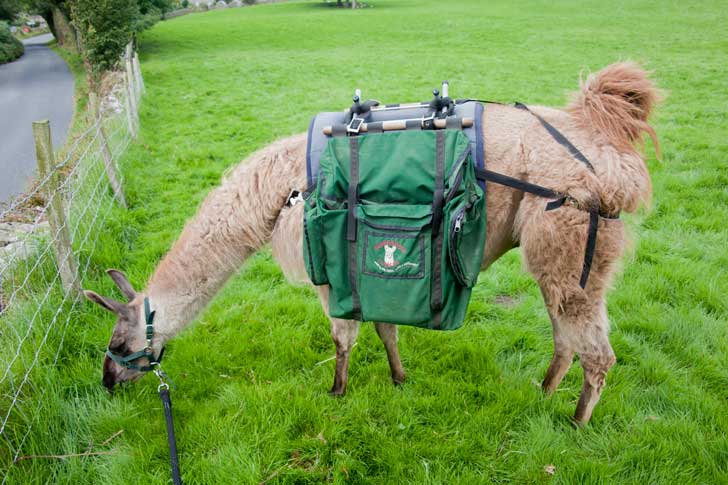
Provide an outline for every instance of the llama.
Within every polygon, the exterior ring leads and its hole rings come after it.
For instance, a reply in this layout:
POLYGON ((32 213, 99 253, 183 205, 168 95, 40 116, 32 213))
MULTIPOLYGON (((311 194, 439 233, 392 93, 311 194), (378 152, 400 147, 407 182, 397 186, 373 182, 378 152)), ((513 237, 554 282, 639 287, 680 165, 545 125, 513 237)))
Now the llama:
MULTIPOLYGON (((153 351, 156 356, 165 343, 186 327, 252 253, 271 242, 273 254, 290 282, 308 282, 302 255, 302 204, 286 207, 287 199, 292 190, 306 187, 305 160, 306 136, 302 134, 282 139, 248 157, 208 195, 194 218, 188 222, 178 240, 156 268, 144 291, 136 292, 121 272, 109 269, 109 274, 126 298, 126 304, 86 290, 86 297, 118 315, 108 348, 122 357, 145 347, 143 300, 147 297, 156 313, 153 351)), ((603 213, 633 212, 651 197, 651 183, 646 163, 635 147, 641 144, 643 131, 651 136, 659 156, 656 134, 647 121, 660 95, 644 70, 634 63, 615 63, 585 79, 565 110, 537 107, 532 109, 563 133, 593 162, 593 173, 553 140, 530 113, 504 105, 488 105, 483 116, 485 147, 488 169, 569 194, 580 208, 599 206, 603 213)), ((544 212, 544 199, 504 186, 487 183, 487 236, 482 266, 483 270, 511 248, 520 246, 526 269, 534 276, 541 290, 553 328, 554 354, 542 385, 545 393, 554 393, 577 353, 585 376, 574 419, 581 425, 589 421, 603 389, 607 372, 617 360, 608 339, 609 326, 605 296, 624 246, 624 226, 620 219, 601 219, 591 272, 586 289, 578 286, 589 214, 571 206, 544 212)), ((347 383, 349 357, 361 322, 330 318, 332 335, 336 348, 336 369, 331 395, 344 395, 347 383)), ((406 378, 397 347, 397 327, 382 321, 374 324, 386 350, 394 384, 402 384, 406 378)), ((106 356, 102 381, 110 390, 117 383, 138 379, 143 373, 120 366, 106 356)), ((328 291, 326 286, 316 287, 325 312, 328 308, 328 291)))

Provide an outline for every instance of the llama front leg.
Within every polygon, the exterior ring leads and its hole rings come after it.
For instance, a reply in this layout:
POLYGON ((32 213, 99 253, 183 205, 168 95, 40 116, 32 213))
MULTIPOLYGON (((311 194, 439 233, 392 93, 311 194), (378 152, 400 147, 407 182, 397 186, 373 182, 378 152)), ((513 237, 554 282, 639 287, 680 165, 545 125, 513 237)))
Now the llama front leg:
POLYGON ((397 340, 397 329, 396 325, 385 323, 375 323, 375 328, 378 335, 382 341, 386 350, 390 368, 392 379, 395 385, 400 385, 404 383, 406 376, 401 361, 398 349, 397 340))
POLYGON ((330 392, 331 396, 340 396, 345 395, 348 377, 348 369, 350 353, 357 338, 360 323, 353 320, 344 320, 335 318, 331 318, 331 332, 332 338, 336 346, 336 366, 334 382, 330 392))

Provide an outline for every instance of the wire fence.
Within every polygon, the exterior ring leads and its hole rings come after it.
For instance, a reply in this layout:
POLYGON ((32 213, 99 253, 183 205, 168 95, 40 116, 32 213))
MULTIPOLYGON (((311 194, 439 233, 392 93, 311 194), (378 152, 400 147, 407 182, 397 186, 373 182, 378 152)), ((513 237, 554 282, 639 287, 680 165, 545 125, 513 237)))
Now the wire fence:
POLYGON ((50 128, 47 121, 33 123, 39 172, 38 180, 31 190, 0 209, 0 472, 3 485, 8 479, 10 467, 23 456, 24 445, 37 422, 46 389, 40 368, 57 365, 69 325, 82 298, 81 284, 89 269, 99 235, 114 206, 125 204, 117 163, 138 133, 138 108, 144 88, 137 55, 129 44, 123 59, 124 71, 112 73, 113 87, 98 100, 91 96, 89 124, 61 153, 53 153, 50 140, 50 128))

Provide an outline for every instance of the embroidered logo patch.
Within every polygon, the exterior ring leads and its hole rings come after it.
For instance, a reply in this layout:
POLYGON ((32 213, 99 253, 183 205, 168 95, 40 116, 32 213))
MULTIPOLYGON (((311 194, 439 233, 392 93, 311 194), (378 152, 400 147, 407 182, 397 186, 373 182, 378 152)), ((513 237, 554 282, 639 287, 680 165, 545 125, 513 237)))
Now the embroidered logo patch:
POLYGON ((415 235, 406 234, 395 237, 388 235, 368 232, 363 264, 365 273, 383 277, 418 278, 424 273, 422 240, 415 235))
POLYGON ((377 259, 376 258, 375 263, 380 271, 387 272, 396 272, 407 267, 417 267, 418 263, 408 262, 400 262, 397 258, 406 255, 407 249, 401 244, 392 240, 385 240, 375 245, 374 248, 375 252, 382 253, 383 251, 383 258, 377 259), (395 254, 399 251, 399 255, 395 254))

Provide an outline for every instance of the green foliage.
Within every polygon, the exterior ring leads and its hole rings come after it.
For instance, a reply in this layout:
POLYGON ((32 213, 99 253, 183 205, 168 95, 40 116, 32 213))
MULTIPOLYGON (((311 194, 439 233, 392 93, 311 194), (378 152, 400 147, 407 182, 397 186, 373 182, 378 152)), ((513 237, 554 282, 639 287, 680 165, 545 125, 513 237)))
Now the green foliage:
POLYGON ((22 43, 13 36, 10 32, 8 24, 4 21, 0 21, 0 64, 6 63, 15 60, 24 54, 24 47, 22 43))
MULTIPOLYGON (((728 153, 724 31, 728 16, 724 0, 690 4, 644 0, 529 2, 466 0, 379 0, 374 8, 350 12, 307 2, 215 11, 159 23, 141 37, 141 59, 147 90, 142 106, 142 139, 121 162, 130 211, 117 210, 100 234, 86 287, 119 298, 103 269, 121 267, 140 288, 204 198, 233 164, 279 137, 306 131, 311 114, 348 107, 355 87, 386 103, 426 100, 443 79, 451 81, 451 95, 559 106, 576 86, 579 72, 630 57, 643 63, 669 95, 653 120, 664 150, 662 163, 649 156, 655 198, 650 213, 624 217, 636 239, 608 301, 617 361, 590 426, 578 431, 569 424, 581 386, 581 371, 576 361, 556 395, 546 398, 538 387, 552 355, 551 327, 537 286, 523 270, 518 252, 513 251, 480 276, 464 328, 451 334, 404 328, 399 341, 408 380, 399 390, 390 385, 386 357, 371 325, 364 325, 352 357, 348 396, 338 400, 327 397, 335 363, 322 362, 334 354, 327 321, 313 290, 288 285, 267 250, 253 257, 190 328, 168 345, 164 366, 177 387, 172 392, 183 476, 187 483, 355 483, 728 483, 728 417, 725 391, 728 384, 728 247, 728 153), (372 27, 361 33, 352 30, 352 22, 372 27), (543 470, 553 463, 553 477, 543 470)), ((58 460, 25 460, 11 467, 8 483, 168 483, 169 468, 163 416, 152 375, 109 395, 100 385, 102 353, 115 318, 88 303, 73 318, 57 365, 37 368, 47 382, 37 421, 23 448, 23 454, 82 453, 91 448, 111 454, 58 460), (100 444, 120 430, 125 432, 106 445, 100 444)))
POLYGON ((7 21, 13 21, 21 10, 21 3, 17 0, 0 0, 0 21, 4 20, 7 21))
POLYGON ((154 12, 164 13, 169 11, 173 9, 173 0, 138 0, 139 10, 142 15, 154 12))
POLYGON ((75 0, 72 9, 75 25, 82 37, 85 54, 95 74, 111 69, 117 65, 127 43, 131 40, 134 29, 134 23, 138 16, 139 12, 136 0, 75 0))
POLYGON ((138 0, 139 10, 139 15, 134 24, 134 31, 139 32, 151 28, 152 26, 163 18, 163 14, 173 9, 173 5, 171 0, 138 0))

